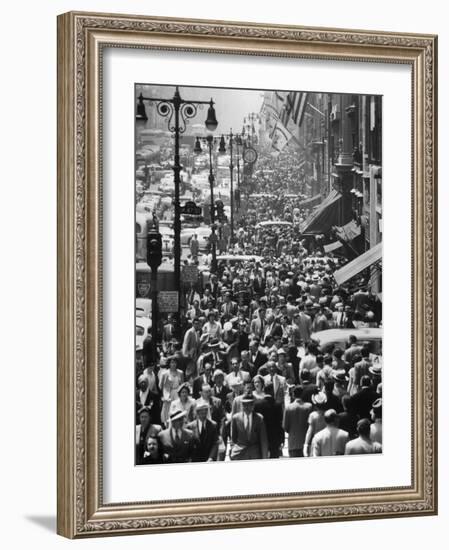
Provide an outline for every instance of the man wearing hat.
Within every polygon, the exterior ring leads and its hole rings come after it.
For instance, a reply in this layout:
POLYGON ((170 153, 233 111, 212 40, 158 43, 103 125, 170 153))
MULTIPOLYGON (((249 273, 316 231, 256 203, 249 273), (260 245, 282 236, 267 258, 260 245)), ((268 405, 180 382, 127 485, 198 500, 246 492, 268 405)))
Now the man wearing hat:
POLYGON ((219 430, 222 424, 223 419, 225 414, 223 406, 221 400, 217 398, 212 395, 212 387, 208 384, 202 384, 200 396, 196 401, 196 409, 204 403, 208 405, 208 417, 216 422, 219 430))
POLYGON ((213 366, 211 360, 206 360, 201 367, 202 371, 199 376, 194 379, 192 385, 192 395, 194 399, 199 398, 203 384, 213 385, 213 366))
POLYGON ((346 443, 345 452, 346 455, 355 454, 370 454, 382 452, 382 447, 380 443, 372 441, 370 437, 370 421, 365 418, 358 421, 357 428, 358 437, 355 439, 346 443))
POLYGON ((372 423, 370 427, 370 437, 372 441, 377 443, 382 444, 382 397, 373 402, 372 408, 370 412, 372 423))
POLYGON ((375 390, 372 386, 370 376, 362 376, 361 381, 361 388, 358 392, 351 396, 350 401, 350 405, 355 413, 361 418, 370 418, 370 413, 373 404, 378 397, 375 390))
POLYGON ((195 439, 195 446, 192 453, 192 462, 217 461, 218 444, 218 437, 219 437, 217 425, 214 421, 208 418, 209 408, 206 402, 197 404, 196 411, 197 418, 186 426, 187 428, 193 432, 195 439))
POLYGON ((182 353, 184 357, 188 358, 188 362, 186 374, 187 379, 191 374, 195 375, 196 366, 196 362, 200 354, 200 322, 198 318, 194 318, 192 322, 192 326, 186 332, 184 336, 182 349, 182 353))
POLYGON ((315 434, 312 441, 312 450, 311 454, 315 457, 320 456, 330 456, 343 455, 345 452, 345 447, 348 440, 348 434, 346 431, 342 430, 337 427, 337 412, 333 409, 329 409, 324 414, 324 419, 326 424, 325 428, 315 434))
POLYGON ((268 457, 268 444, 266 430, 262 415, 254 412, 254 404, 255 400, 252 394, 247 393, 242 400, 242 406, 243 410, 233 415, 231 421, 231 436, 232 446, 230 454, 231 460, 263 459, 268 457))
POLYGON ((373 387, 376 387, 381 383, 382 379, 382 366, 381 362, 377 361, 376 360, 369 368, 369 375, 371 378, 373 387))
MULTIPOLYGON (((310 413, 308 420, 308 427, 304 444, 303 453, 305 457, 311 456, 311 444, 314 437, 317 433, 326 427, 326 423, 324 417, 325 412, 327 408, 327 397, 325 392, 319 392, 311 395, 311 401, 314 406, 314 410, 310 413)), ((303 394, 303 401, 304 397, 304 391, 303 394)))
POLYGON ((163 461, 169 463, 191 462, 195 444, 195 439, 192 431, 184 426, 186 411, 178 409, 172 412, 169 418, 170 422, 168 428, 160 432, 159 436, 159 440, 162 447, 162 451, 163 461))
POLYGON ((224 300, 220 307, 221 322, 223 323, 236 316, 238 307, 236 302, 232 300, 231 293, 228 289, 224 295, 224 300))

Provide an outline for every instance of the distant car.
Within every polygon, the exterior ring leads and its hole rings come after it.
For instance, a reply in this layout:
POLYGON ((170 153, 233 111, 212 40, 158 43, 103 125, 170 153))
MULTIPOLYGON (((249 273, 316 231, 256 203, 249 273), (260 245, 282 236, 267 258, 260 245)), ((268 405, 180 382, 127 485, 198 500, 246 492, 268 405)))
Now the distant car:
POLYGON ((261 262, 264 257, 252 254, 224 254, 217 257, 217 262, 224 262, 228 263, 232 265, 238 262, 261 262))
POLYGON ((138 298, 140 297, 136 298, 136 317, 145 317, 151 319, 152 309, 152 300, 148 298, 138 298))
POLYGON ((345 328, 341 329, 337 328, 312 333, 311 338, 318 342, 323 353, 332 353, 333 349, 337 347, 345 350, 348 339, 350 335, 354 335, 360 345, 366 345, 372 355, 376 357, 382 356, 382 348, 383 328, 345 328))
POLYGON ((152 324, 151 319, 144 317, 136 317, 136 351, 141 351, 143 348, 143 343, 146 337, 151 334, 151 330, 152 324))
POLYGON ((211 234, 211 230, 210 227, 192 227, 186 228, 181 231, 181 246, 189 246, 192 238, 195 233, 198 239, 199 245, 199 250, 204 251, 208 248, 209 242, 209 238, 211 234))

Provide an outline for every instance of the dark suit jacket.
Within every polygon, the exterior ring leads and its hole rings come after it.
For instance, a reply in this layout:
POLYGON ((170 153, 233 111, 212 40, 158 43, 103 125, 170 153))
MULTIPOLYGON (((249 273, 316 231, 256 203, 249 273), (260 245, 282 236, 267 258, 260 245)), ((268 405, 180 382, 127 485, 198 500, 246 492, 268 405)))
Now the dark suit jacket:
POLYGON ((192 461, 196 462, 199 461, 207 461, 208 459, 217 460, 218 444, 218 429, 217 424, 213 421, 206 419, 205 427, 201 434, 199 432, 198 423, 197 419, 193 421, 186 426, 193 432, 195 439, 195 446, 192 455, 192 461))
POLYGON ((262 345, 265 345, 268 337, 273 337, 277 336, 282 337, 282 327, 277 323, 273 323, 271 327, 271 329, 268 334, 265 333, 261 335, 262 341, 261 340, 262 345))
POLYGON ((348 402, 348 408, 356 414, 360 418, 370 418, 370 412, 373 403, 378 397, 374 389, 370 388, 363 388, 358 392, 351 396, 348 402))
POLYGON ((267 355, 266 355, 259 350, 258 351, 253 361, 252 357, 252 354, 250 354, 250 360, 254 366, 255 373, 259 371, 257 370, 268 361, 267 355))
POLYGON ((252 423, 250 433, 245 429, 244 423, 243 412, 239 412, 234 415, 231 420, 231 438, 232 442, 231 459, 238 459, 242 460, 246 459, 267 458, 268 454, 268 445, 266 429, 262 415, 258 413, 253 412, 252 417, 252 423))
POLYGON ((181 462, 190 462, 191 460, 195 445, 195 440, 193 432, 185 428, 182 428, 181 433, 181 438, 179 442, 175 441, 172 436, 172 432, 171 427, 159 433, 159 440, 162 447, 162 451, 164 462, 174 463, 181 462))
POLYGON ((199 376, 193 380, 192 389, 192 395, 194 399, 195 399, 199 398, 201 391, 202 385, 205 384, 209 384, 212 388, 213 384, 213 380, 211 375, 209 382, 208 380, 207 382, 202 375, 201 375, 199 376))
POLYGON ((217 398, 220 399, 221 403, 224 404, 228 395, 230 391, 229 387, 226 383, 220 388, 219 392, 217 386, 212 387, 212 395, 217 398))

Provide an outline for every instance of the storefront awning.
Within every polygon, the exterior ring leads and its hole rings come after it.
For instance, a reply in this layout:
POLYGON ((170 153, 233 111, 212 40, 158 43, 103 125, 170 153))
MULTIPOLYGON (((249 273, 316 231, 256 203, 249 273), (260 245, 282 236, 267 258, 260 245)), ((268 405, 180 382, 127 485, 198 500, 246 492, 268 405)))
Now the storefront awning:
POLYGON ((330 243, 323 246, 324 250, 324 251, 326 254, 334 251, 342 247, 342 243, 340 241, 337 241, 330 243))
POLYGON ((301 228, 301 232, 304 234, 319 234, 328 232, 332 227, 340 224, 339 215, 339 207, 342 196, 337 190, 332 190, 328 196, 319 205, 314 212, 310 215, 301 228))
POLYGON ((338 285, 341 285, 365 269, 381 260, 382 256, 382 243, 379 243, 335 272, 334 273, 334 278, 338 285))
POLYGON ((315 206, 319 204, 321 200, 321 194, 317 194, 317 195, 311 197, 304 200, 299 203, 299 207, 311 207, 315 206))
POLYGON ((335 230, 337 236, 345 241, 351 241, 357 237, 361 234, 361 227, 352 219, 350 222, 345 225, 341 227, 336 227, 335 230))
POLYGON ((360 236, 361 232, 361 227, 353 220, 352 220, 343 227, 335 227, 335 232, 337 236, 340 240, 324 245, 324 249, 325 253, 331 252, 343 246, 343 241, 349 242, 360 236))

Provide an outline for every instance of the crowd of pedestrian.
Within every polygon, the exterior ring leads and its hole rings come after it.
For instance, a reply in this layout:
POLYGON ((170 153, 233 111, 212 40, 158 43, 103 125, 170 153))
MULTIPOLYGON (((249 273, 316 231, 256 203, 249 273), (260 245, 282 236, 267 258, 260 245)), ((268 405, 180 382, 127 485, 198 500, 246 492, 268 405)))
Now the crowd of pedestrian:
POLYGON ((193 288, 179 322, 169 315, 161 328, 161 344, 159 356, 155 362, 150 341, 144 342, 143 365, 136 372, 136 464, 233 460, 290 457, 325 456, 382 452, 382 362, 368 344, 357 337, 358 329, 382 326, 381 300, 370 290, 365 277, 353 278, 349 284, 337 286, 332 274, 347 261, 344 257, 325 253, 320 239, 302 239, 300 228, 309 211, 301 206, 302 198, 279 191, 279 184, 263 169, 258 176, 258 197, 247 197, 245 215, 240 217, 234 241, 228 244, 228 253, 250 257, 232 262, 218 262, 218 268, 204 285, 193 288), (331 328, 352 330, 344 345, 322 346, 312 335, 331 328))

